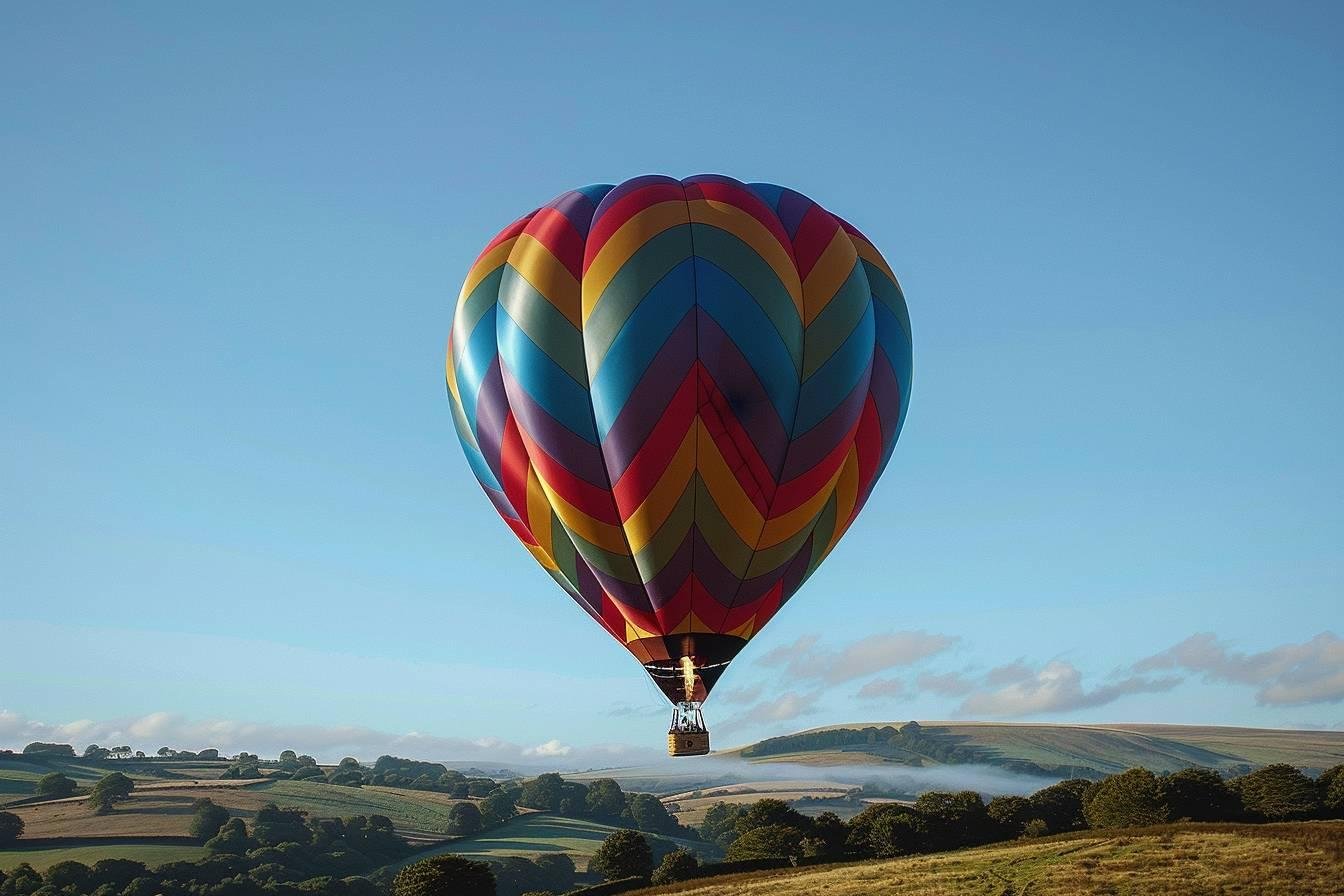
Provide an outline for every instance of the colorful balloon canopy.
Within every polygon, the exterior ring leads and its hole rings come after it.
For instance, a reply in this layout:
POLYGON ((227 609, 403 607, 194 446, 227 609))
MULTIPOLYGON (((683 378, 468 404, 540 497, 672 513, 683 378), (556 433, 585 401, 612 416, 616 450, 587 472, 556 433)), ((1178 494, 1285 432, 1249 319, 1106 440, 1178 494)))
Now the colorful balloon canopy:
POLYGON ((500 231, 475 261, 460 292, 449 341, 446 376, 456 427, 471 468, 507 525, 567 593, 641 662, 670 700, 685 700, 682 657, 695 663, 694 699, 704 699, 728 663, 813 573, 852 523, 890 457, 907 412, 911 381, 911 327, 900 286, 882 255, 857 229, 798 192, 770 184, 745 184, 723 176, 647 177, 569 191, 500 231))

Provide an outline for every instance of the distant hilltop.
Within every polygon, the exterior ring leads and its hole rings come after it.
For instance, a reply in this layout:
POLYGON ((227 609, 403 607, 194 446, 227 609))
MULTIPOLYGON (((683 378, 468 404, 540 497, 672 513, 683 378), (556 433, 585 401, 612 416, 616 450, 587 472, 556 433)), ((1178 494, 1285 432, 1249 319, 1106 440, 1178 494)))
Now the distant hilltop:
POLYGON ((1159 774, 1197 765, 1236 775, 1272 763, 1285 763, 1308 771, 1325 769, 1344 761, 1344 731, 1304 731, 1208 726, 1143 724, 1037 724, 931 721, 902 723, 876 722, 824 727, 764 740, 718 755, 738 757, 755 762, 792 762, 816 765, 893 764, 919 767, 941 765, 982 764, 1030 774, 1098 778, 1134 767, 1145 767, 1159 774))

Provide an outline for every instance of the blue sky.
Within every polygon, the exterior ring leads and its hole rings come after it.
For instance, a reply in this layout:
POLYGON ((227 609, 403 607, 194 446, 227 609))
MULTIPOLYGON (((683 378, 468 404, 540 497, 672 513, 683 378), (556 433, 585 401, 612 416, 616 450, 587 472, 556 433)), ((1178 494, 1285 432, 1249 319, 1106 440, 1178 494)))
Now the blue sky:
POLYGON ((442 356, 457 286, 478 249, 507 221, 570 187, 646 174, 718 172, 797 187, 864 229, 903 279, 914 327, 916 386, 901 444, 865 512, 823 568, 736 662, 706 710, 721 744, 828 722, 958 717, 1344 727, 1343 435, 1344 18, 1335 4, 1080 5, 678 4, 675 8, 517 3, 496 11, 432 4, 335 10, 324 4, 58 6, 10 9, 0 33, 0 369, 8 386, 0 395, 0 743, 44 737, 214 740, 235 750, 288 741, 320 751, 394 744, 444 756, 477 750, 570 760, 659 746, 662 704, 636 663, 563 596, 495 517, 459 452, 442 383, 442 356), (804 683, 781 687, 791 661, 804 683))

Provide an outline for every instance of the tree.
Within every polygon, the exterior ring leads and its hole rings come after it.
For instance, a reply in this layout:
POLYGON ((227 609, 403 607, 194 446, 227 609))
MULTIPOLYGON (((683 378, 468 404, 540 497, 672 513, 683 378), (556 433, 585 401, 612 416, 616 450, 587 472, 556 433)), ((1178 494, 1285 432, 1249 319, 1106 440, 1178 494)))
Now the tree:
POLYGON ((730 845, 726 852, 726 860, 733 861, 779 857, 786 858, 796 858, 802 855, 803 831, 796 827, 781 825, 767 825, 753 828, 742 834, 730 845))
POLYGON ((544 889, 559 893, 567 892, 575 887, 576 870, 575 865, 569 854, 562 853, 545 853, 537 857, 534 862, 539 871, 544 889))
POLYGON ((36 788, 36 795, 53 799, 67 797, 73 795, 77 788, 76 782, 62 773, 57 772, 44 775, 38 781, 36 788))
POLYGON ((1238 819, 1242 812, 1238 795, 1215 771, 1202 768, 1187 768, 1163 776, 1158 779, 1160 801, 1167 806, 1171 820, 1210 821, 1229 821, 1238 819))
POLYGON ((1326 817, 1339 819, 1344 817, 1344 763, 1327 769, 1317 780, 1317 786, 1326 817))
POLYGON ((822 813, 811 820, 810 831, 803 843, 804 855, 818 857, 824 856, 835 857, 843 854, 849 832, 848 826, 834 813, 829 811, 822 813))
POLYGON ((452 805, 448 813, 448 822, 450 833, 466 836, 477 832, 482 828, 482 814, 475 804, 468 802, 460 802, 452 805))
POLYGON ((637 831, 622 828, 607 837, 589 862, 589 870, 597 873, 609 881, 630 877, 648 877, 652 871, 652 853, 647 839, 637 831))
POLYGON ((743 807, 720 802, 710 807, 706 812, 699 829, 701 838, 725 850, 738 835, 736 827, 738 819, 747 812, 743 807))
POLYGON ((127 776, 119 772, 113 772, 99 780, 93 788, 88 799, 88 804, 94 808, 96 814, 104 814, 112 810, 115 803, 128 799, 134 789, 134 781, 127 776))
POLYGON ((614 779, 600 778, 589 783, 586 796, 586 813, 598 819, 618 819, 626 809, 626 798, 619 784, 614 779))
POLYGON ((197 755, 199 759, 214 760, 219 760, 219 751, 215 748, 208 748, 200 751, 197 755))
POLYGON ((456 855, 449 854, 434 857, 409 865, 397 874, 392 883, 391 896, 496 896, 495 878, 489 864, 468 860, 456 855))
POLYGON ((794 828, 801 831, 808 830, 809 820, 780 799, 766 798, 755 801, 747 810, 746 813, 736 820, 735 826, 739 837, 757 828, 770 826, 794 828))
POLYGON ((661 800, 651 794, 643 793, 627 794, 628 810, 635 829, 651 833, 678 834, 682 831, 677 821, 667 810, 661 800))
POLYGON ((64 889, 68 887, 74 892, 80 893, 87 892, 91 879, 90 868, 82 863, 75 861, 62 861, 49 866, 44 874, 44 878, 47 884, 58 890, 64 889))
POLYGON ((302 780, 325 778, 325 774, 319 767, 313 766, 303 766, 298 768, 292 775, 292 779, 297 781, 302 780))
POLYGON ((507 790, 501 789, 496 791, 482 801, 480 805, 483 826, 496 826, 514 817, 517 813, 513 798, 507 790))
POLYGON ((206 842, 205 846, 210 852, 237 855, 241 855, 247 852, 252 846, 252 842, 247 833, 244 821, 239 818, 230 818, 223 826, 215 837, 206 842))
POLYGON ((306 844, 312 841, 312 831, 306 823, 306 811, 290 808, 279 808, 275 803, 268 803, 258 810, 253 823, 252 836, 262 846, 275 846, 285 843, 295 843, 306 844))
POLYGON ((112 751, 95 744, 88 745, 82 754, 84 759, 100 760, 108 758, 112 751))
POLYGON ((1161 824, 1168 819, 1168 811, 1161 798, 1161 793, 1156 777, 1145 768, 1134 768, 1121 773, 1109 776, 1101 781, 1085 802, 1084 813, 1089 826, 1093 828, 1116 828, 1161 824))
POLYGON ((61 744, 41 742, 33 742, 26 745, 22 752, 26 755, 52 755, 70 757, 75 757, 75 752, 73 746, 69 744, 61 744))
POLYGON ((1078 829, 1087 826, 1083 811, 1083 798, 1092 786, 1092 782, 1085 779, 1069 779, 1038 791, 1030 797, 1034 816, 1043 820, 1051 833, 1059 833, 1078 829))
POLYGON ((33 894, 43 886, 42 875, 28 863, 24 862, 13 868, 8 877, 4 882, 4 892, 16 894, 33 894))
POLYGON ((91 876, 95 885, 110 885, 119 892, 137 878, 145 875, 149 872, 147 866, 141 862, 120 858, 108 858, 97 861, 91 868, 91 876))
POLYGON ((876 857, 885 858, 907 855, 927 850, 929 846, 929 825, 922 816, 910 811, 900 812, 890 812, 877 816, 867 828, 867 851, 876 857))
POLYGON ((558 773, 545 773, 525 783, 517 800, 519 804, 530 808, 548 811, 555 811, 559 809, 561 800, 564 794, 564 780, 558 773))
POLYGON ((951 849, 986 842, 993 836, 992 826, 984 804, 979 794, 974 791, 964 791, 953 793, 932 791, 919 796, 914 807, 927 823, 931 850, 951 849))
POLYGON ((162 758, 170 757, 174 752, 172 749, 166 746, 162 746, 156 751, 156 755, 162 758))
POLYGON ((190 828, 190 835, 204 842, 215 837, 230 818, 228 811, 207 798, 197 799, 193 804, 193 817, 190 828))
POLYGON ((0 847, 9 845, 21 837, 25 826, 23 819, 18 815, 8 812, 0 811, 0 847))
POLYGON ((1021 836, 1028 822, 1035 818, 1033 806, 1027 797, 1007 795, 992 798, 986 807, 986 814, 996 829, 998 837, 1004 839, 1012 839, 1021 836))
POLYGON ((691 879, 696 876, 700 866, 699 860, 695 853, 685 849, 677 849, 664 856, 662 861, 652 874, 651 883, 657 885, 674 883, 691 879))
POLYGON ((1280 763, 1269 765, 1236 779, 1232 786, 1240 796, 1245 811, 1255 818, 1271 821, 1298 820, 1314 817, 1321 810, 1321 802, 1314 782, 1292 766, 1280 763))

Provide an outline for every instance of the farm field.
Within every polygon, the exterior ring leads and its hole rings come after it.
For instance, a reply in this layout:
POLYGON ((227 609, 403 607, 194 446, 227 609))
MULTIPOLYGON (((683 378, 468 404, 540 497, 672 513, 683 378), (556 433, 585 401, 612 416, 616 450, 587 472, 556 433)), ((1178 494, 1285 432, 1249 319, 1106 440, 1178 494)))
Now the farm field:
POLYGON ((132 841, 121 844, 117 843, 102 845, 25 849, 21 848, 0 850, 0 871, 8 871, 20 864, 25 862, 42 871, 55 863, 65 861, 76 861, 89 865, 106 858, 122 858, 141 862, 152 868, 172 861, 193 861, 204 856, 206 851, 203 847, 190 845, 152 844, 138 844, 132 841))
POLYGON ((1309 822, 1273 825, 1179 825, 1111 832, 1094 832, 901 859, 735 875, 636 891, 633 895, 678 894, 682 896, 998 896, 1029 893, 1033 896, 1274 896, 1336 896, 1344 891, 1344 822, 1309 822))
MULTIPOLYGON (((568 818, 541 813, 534 813, 518 817, 506 824, 480 834, 451 841, 436 849, 418 854, 403 865, 448 852, 479 859, 513 855, 533 857, 546 853, 563 852, 569 854, 580 872, 585 870, 588 862, 601 844, 617 828, 587 820, 568 818)), ((662 841, 667 851, 677 845, 705 850, 705 844, 646 834, 657 855, 660 851, 655 841, 662 841)))
MULTIPOLYGON (((976 749, 990 764, 1010 766, 1020 761, 1078 771, 1089 770, 1099 777, 1140 765, 1159 773, 1195 766, 1232 770, 1244 765, 1257 766, 1282 762, 1298 767, 1323 769, 1344 761, 1344 731, 1297 731, 1196 726, 1136 725, 1065 725, 930 721, 920 723, 926 734, 947 744, 976 749)), ((938 764, 939 760, 897 748, 857 745, 744 757, 745 746, 719 755, 771 763, 800 763, 817 766, 879 762, 923 765, 938 764)), ((815 731, 901 724, 888 722, 865 722, 820 728, 815 731)))
POLYGON ((766 797, 792 802, 805 799, 830 801, 844 798, 853 788, 844 785, 821 781, 772 781, 739 784, 710 788, 666 796, 662 800, 676 816, 681 824, 696 826, 702 822, 705 814, 715 803, 749 804, 766 797))
POLYGON ((198 786, 166 784, 140 786, 127 801, 118 804, 114 812, 97 817, 81 797, 9 808, 26 822, 26 837, 97 836, 109 837, 180 836, 188 835, 193 800, 208 797, 237 816, 251 818, 260 807, 272 801, 282 806, 302 809, 315 817, 340 817, 377 814, 387 815, 403 834, 441 836, 447 831, 447 813, 454 800, 441 794, 376 787, 352 788, 307 782, 262 780, 226 787, 224 782, 208 782, 198 786))

